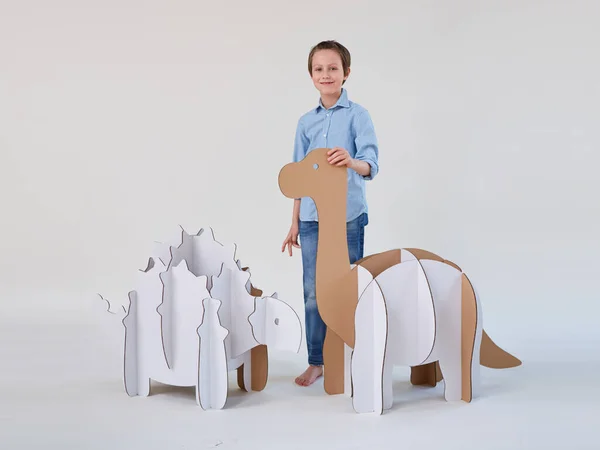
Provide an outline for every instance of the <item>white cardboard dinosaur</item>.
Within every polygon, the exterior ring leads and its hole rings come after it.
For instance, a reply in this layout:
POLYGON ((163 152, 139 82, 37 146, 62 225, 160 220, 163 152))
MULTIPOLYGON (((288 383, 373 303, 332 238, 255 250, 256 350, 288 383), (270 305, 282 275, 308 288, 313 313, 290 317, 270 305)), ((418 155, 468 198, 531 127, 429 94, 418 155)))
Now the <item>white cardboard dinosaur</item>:
POLYGON ((212 236, 202 230, 193 236, 182 230, 181 240, 172 240, 170 244, 157 243, 147 268, 138 272, 135 289, 129 293, 129 303, 123 323, 125 327, 124 382, 129 396, 149 396, 151 379, 169 385, 195 387, 197 403, 204 409, 222 409, 227 399, 228 371, 240 368, 243 372, 243 385, 246 390, 252 390, 252 350, 260 345, 298 352, 300 347, 302 332, 299 317, 290 306, 277 298, 277 293, 271 296, 251 295, 250 272, 242 269, 239 260, 234 259, 235 246, 227 248, 214 240, 212 236))

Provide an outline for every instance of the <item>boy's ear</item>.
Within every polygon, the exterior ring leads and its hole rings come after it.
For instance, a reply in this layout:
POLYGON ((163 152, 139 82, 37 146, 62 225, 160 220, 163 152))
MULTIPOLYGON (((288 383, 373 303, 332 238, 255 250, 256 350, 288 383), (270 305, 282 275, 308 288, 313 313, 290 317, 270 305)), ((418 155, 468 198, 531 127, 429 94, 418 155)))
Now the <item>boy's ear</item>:
POLYGON ((349 77, 351 70, 350 66, 349 68, 348 66, 344 79, 345 80, 349 77))

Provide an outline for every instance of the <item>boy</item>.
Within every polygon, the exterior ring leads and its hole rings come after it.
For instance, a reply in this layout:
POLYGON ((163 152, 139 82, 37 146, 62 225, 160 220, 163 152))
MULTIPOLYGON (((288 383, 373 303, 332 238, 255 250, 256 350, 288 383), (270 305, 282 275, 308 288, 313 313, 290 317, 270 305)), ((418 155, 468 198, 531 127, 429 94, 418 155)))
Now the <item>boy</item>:
MULTIPOLYGON (((323 41, 311 49, 308 60, 308 69, 314 85, 321 95, 319 105, 302 116, 297 125, 293 155, 294 163, 301 160, 314 148, 329 148, 328 163, 348 168, 347 229, 347 237, 350 259, 349 264, 363 258, 364 240, 364 228, 368 222, 368 210, 365 195, 365 180, 372 180, 378 172, 378 144, 370 115, 366 109, 348 99, 347 91, 342 87, 350 75, 350 54, 344 46, 335 41, 323 41)), ((317 309, 315 279, 318 230, 318 219, 314 202, 310 197, 294 200, 292 224, 282 247, 282 253, 286 247, 292 257, 292 247, 300 248, 298 235, 302 243, 303 280, 306 334, 309 367, 294 381, 301 386, 309 386, 323 374, 323 347, 326 329, 317 309)))

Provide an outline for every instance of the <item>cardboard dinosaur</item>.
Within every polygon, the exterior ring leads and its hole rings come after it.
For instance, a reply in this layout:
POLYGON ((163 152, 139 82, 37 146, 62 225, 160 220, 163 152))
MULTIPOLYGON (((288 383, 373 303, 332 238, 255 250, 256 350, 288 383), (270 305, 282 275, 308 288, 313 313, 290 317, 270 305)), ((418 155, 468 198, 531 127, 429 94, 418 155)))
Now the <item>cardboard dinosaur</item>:
POLYGON ((138 271, 135 289, 129 293, 129 308, 123 307, 125 335, 124 374, 125 391, 131 396, 147 396, 150 392, 150 380, 177 386, 196 386, 196 401, 204 409, 222 409, 227 399, 228 371, 236 369, 238 385, 245 390, 263 390, 266 384, 268 373, 267 347, 298 352, 302 335, 300 319, 291 306, 280 300, 276 293, 266 297, 250 283, 250 273, 235 257, 235 246, 228 248, 214 240, 214 235, 203 230, 191 236, 182 229, 180 237, 166 244, 157 242, 146 269, 138 271))
MULTIPOLYGON (((316 270, 316 293, 318 309, 327 327, 323 352, 324 358, 324 389, 329 394, 342 394, 351 390, 350 369, 350 355, 355 346, 355 324, 356 310, 359 298, 359 270, 365 268, 371 278, 376 278, 388 269, 403 262, 403 249, 395 249, 367 256, 351 265, 348 256, 346 229, 347 168, 334 166, 327 162, 327 148, 312 149, 302 161, 285 165, 279 173, 278 181, 281 192, 289 198, 311 197, 315 203, 319 219, 319 229, 316 270)), ((495 369, 515 367, 521 364, 520 360, 497 346, 482 329, 478 359, 481 365, 495 369)), ((415 385, 426 385, 435 386, 443 377, 438 361, 428 362, 411 366, 411 383, 415 385)), ((450 266, 462 272, 459 266, 429 251, 409 247, 404 254, 419 262, 434 261, 450 266)), ((470 318, 472 322, 464 325, 475 329, 474 317, 475 301, 472 295, 470 318)), ((464 395, 468 402, 471 395, 464 395)), ((469 343, 465 341, 464 346, 468 347, 469 343)))

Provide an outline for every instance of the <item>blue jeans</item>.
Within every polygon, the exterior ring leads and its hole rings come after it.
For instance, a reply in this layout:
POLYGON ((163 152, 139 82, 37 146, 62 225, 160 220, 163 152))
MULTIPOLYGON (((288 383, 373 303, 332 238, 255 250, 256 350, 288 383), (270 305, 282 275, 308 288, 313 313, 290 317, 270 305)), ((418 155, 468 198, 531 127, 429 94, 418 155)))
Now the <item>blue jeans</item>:
MULTIPOLYGON (((313 365, 323 365, 323 346, 326 333, 326 326, 318 311, 316 299, 316 262, 318 238, 318 221, 300 221, 299 228, 299 233, 302 256, 304 301, 305 307, 305 324, 308 355, 308 364, 313 365)), ((347 239, 349 254, 349 264, 353 264, 364 256, 364 229, 368 222, 368 215, 364 213, 355 219, 347 223, 347 239)))

